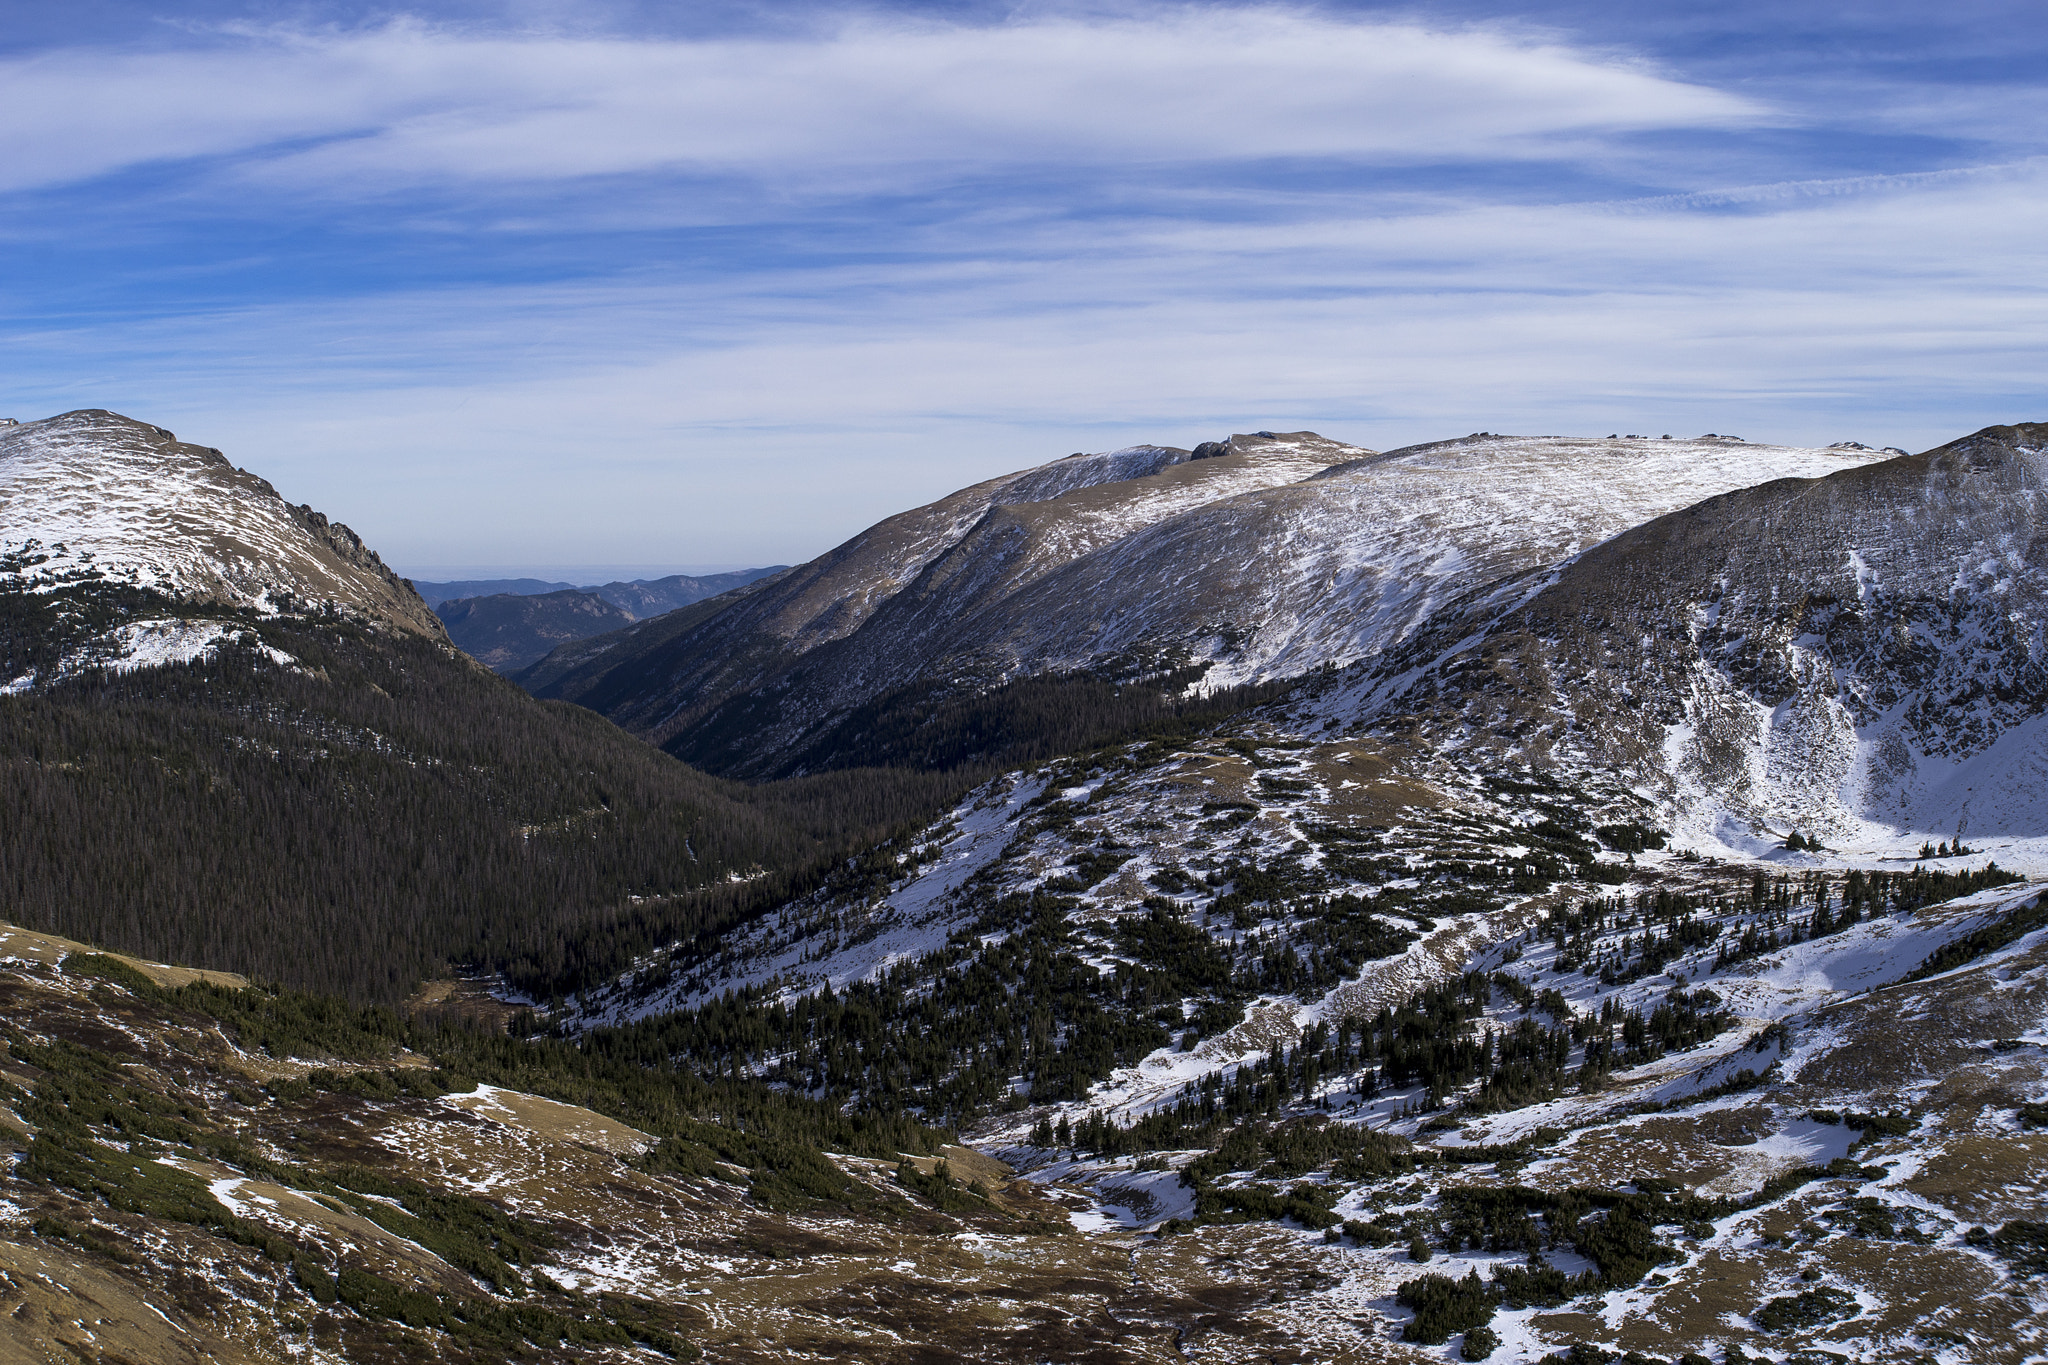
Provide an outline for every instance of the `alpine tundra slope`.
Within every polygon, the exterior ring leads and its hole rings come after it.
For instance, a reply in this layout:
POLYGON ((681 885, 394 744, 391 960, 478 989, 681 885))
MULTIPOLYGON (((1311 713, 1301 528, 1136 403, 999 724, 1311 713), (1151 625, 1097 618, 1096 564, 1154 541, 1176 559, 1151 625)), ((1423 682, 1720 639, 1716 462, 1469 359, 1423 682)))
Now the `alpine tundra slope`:
MULTIPOLYGON (((741 1050, 752 1074, 792 1088, 941 1118, 1052 1189, 1085 1189, 1076 1224, 1131 1241, 1137 1274, 1195 1263, 1318 1267, 1284 1302, 1248 1309, 1231 1324, 1182 1336, 1188 1358, 1259 1358, 1278 1341, 1314 1341, 1302 1359, 1440 1357, 2023 1360, 2039 1357, 2048 1240, 2048 941, 2048 789, 2033 749, 2041 722, 2042 427, 1993 428, 1919 456, 1801 451, 1806 467, 1585 539, 1531 537, 1509 507, 1463 520, 1390 511, 1371 602, 1397 604, 1288 699, 1206 737, 1124 745, 990 784, 940 821, 712 948, 678 945, 563 1012, 574 1027, 626 1024, 700 1066, 741 1050)), ((1116 545, 1108 606, 1069 585, 1081 619, 1112 624, 1153 528, 1116 545)), ((1560 456, 1589 444, 1479 438, 1424 450, 1560 456)), ((1245 495, 1183 515, 1222 519, 1291 489, 1245 495)), ((1613 474, 1580 485, 1569 506, 1612 506, 1613 474)), ((1209 555, 1182 571, 1198 579, 1246 556, 1209 555)), ((1212 522, 1186 545, 1230 544, 1212 522)))
POLYGON ((1125 1246, 1150 1286, 1221 1265, 1288 1292, 1188 1324, 1178 1344, 1190 1360, 1537 1359, 1633 1350, 1655 1359, 2025 1360, 2042 1350, 2042 1251, 2048 1223, 2048 914, 2040 886, 1980 854, 1885 861, 1790 849, 1739 861, 1673 845, 1646 801, 1612 779, 1501 767, 1487 773, 1374 736, 1256 724, 1187 745, 1133 745, 995 784, 850 878, 725 939, 715 954, 679 950, 579 1002, 562 1022, 627 1030, 688 1066, 731 1064, 796 1092, 911 1108, 1042 1183, 1087 1234, 1125 1246))

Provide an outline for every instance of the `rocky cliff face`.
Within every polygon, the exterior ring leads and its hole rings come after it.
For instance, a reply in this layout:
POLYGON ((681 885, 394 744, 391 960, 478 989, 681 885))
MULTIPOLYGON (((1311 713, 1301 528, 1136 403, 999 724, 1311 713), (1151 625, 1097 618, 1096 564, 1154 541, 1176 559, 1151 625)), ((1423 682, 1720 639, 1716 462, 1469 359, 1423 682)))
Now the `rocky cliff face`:
POLYGON ((1941 448, 1811 479, 1786 479, 1726 494, 1633 528, 1562 566, 1461 604, 1391 658, 1359 675, 1329 703, 1335 714, 1419 717, 1438 727, 1471 727, 1527 754, 1625 765, 1673 808, 1690 834, 1740 848, 1794 833, 1872 846, 1933 836, 2038 837, 2048 741, 2039 711, 2048 690, 2043 478, 2048 426, 1991 427, 1941 448))

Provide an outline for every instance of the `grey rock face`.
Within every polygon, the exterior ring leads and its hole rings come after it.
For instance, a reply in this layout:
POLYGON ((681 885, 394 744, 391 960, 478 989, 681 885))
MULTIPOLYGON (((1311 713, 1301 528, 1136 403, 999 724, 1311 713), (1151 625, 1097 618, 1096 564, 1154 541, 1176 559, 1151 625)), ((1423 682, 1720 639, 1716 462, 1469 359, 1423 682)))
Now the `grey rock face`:
POLYGON ((1927 453, 1890 459, 1816 479, 1780 480, 1717 497, 1626 531, 1546 576, 1531 576, 1526 603, 1470 600, 1350 685, 1338 707, 1360 715, 1410 714, 1438 727, 1471 727, 1537 757, 1621 758, 1691 820, 1699 836, 1795 828, 1837 839, 1880 839, 1885 828, 2041 835, 2048 820, 2040 802, 2048 761, 2042 714, 2048 688, 2048 527, 2044 527, 2048 426, 1994 427, 1927 453))

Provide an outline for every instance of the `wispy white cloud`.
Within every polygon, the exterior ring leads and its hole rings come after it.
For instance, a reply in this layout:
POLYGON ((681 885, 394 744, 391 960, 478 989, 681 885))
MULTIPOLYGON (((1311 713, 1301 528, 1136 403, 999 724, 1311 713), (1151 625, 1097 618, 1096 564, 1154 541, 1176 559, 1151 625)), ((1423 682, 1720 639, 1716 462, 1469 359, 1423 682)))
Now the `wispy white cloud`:
POLYGON ((1924 445, 1990 421, 2038 415, 2048 326, 2048 163, 2008 136, 1991 166, 1878 174, 1883 157, 1786 154, 1822 105, 1862 127, 1998 131, 1985 95, 1892 100, 1814 63, 1807 84, 1733 95, 1613 50, 1527 29, 1435 26, 1285 8, 1137 7, 1107 18, 1031 11, 983 25, 872 16, 763 37, 619 39, 588 33, 514 34, 401 22, 367 30, 215 30, 174 51, 50 51, 0 65, 0 186, 36 187, 9 225, 47 258, 74 237, 88 301, 0 284, 41 320, 0 329, 10 415, 115 405, 207 441, 354 524, 390 555, 422 562, 787 560, 807 555, 910 501, 1074 449, 1304 425, 1382 448, 1467 431, 1733 430, 1753 438, 1924 445), (107 260, 134 272, 132 300, 96 273, 107 260), (230 244, 212 256, 188 243, 218 223, 230 244))
POLYGON ((2048 164, 1962 176, 1876 179, 1852 194, 1746 192, 1742 213, 1707 204, 1457 205, 1382 216, 1338 211, 1286 223, 1024 224, 972 255, 935 229, 915 259, 709 279, 426 291, 312 308, 304 302, 34 343, 36 354, 148 352, 156 420, 191 423, 404 556, 502 559, 511 545, 570 561, 593 534, 626 558, 785 559, 807 555, 912 500, 1067 451, 1151 439, 1186 444, 1234 429, 1310 426, 1381 448, 1478 429, 1561 432, 1733 430, 1756 439, 1925 446, 1992 421, 2037 418, 2048 328, 2048 164))
POLYGON ((1584 152, 1586 139, 1646 130, 1737 127, 1768 116, 1758 100, 1680 81, 1631 59, 1483 27, 1448 29, 1283 9, 1189 8, 1121 18, 1024 17, 990 26, 863 19, 796 36, 660 41, 480 34, 403 21, 365 32, 250 30, 196 49, 150 52, 54 51, 0 65, 0 184, 16 188, 79 180, 147 162, 210 158, 242 162, 265 181, 332 192, 454 182, 541 181, 650 172, 735 174, 777 184, 866 183, 968 169, 1309 158, 1379 161, 1554 157, 1584 152))

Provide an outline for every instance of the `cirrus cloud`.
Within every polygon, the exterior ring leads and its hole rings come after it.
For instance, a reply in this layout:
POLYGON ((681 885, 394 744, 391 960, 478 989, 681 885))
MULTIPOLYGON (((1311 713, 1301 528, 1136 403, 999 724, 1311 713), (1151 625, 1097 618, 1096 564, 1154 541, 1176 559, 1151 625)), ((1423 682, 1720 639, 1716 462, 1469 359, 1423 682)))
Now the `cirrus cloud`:
POLYGON ((1745 126, 1769 117, 1761 102, 1661 75, 1641 61, 1488 28, 1447 29, 1278 9, 1190 9, 1134 19, 1028 18, 991 26, 851 20, 798 36, 652 40, 475 33, 407 21, 355 32, 260 29, 218 34, 205 48, 123 53, 58 50, 0 64, 0 183, 12 189, 82 180, 145 163, 202 159, 247 160, 269 181, 328 191, 435 183, 554 180, 654 172, 710 173, 796 186, 1020 166, 1332 159, 1357 163, 1560 158, 1617 133, 1745 126))
MULTIPOLYGON (((416 562, 792 560, 924 496, 1072 449, 1302 425, 1383 447, 1467 431, 1735 430, 1754 437, 1922 445, 1990 421, 2038 414, 2048 322, 2048 168, 2014 62, 1896 61, 1867 36, 1847 61, 1833 17, 1754 1, 1689 38, 1653 5, 1613 16, 1557 0, 1572 30, 1450 0, 1427 22, 1304 8, 1112 4, 1114 16, 1031 11, 983 20, 782 10, 776 31, 527 30, 411 19, 368 27, 187 28, 96 50, 56 47, 1 60, 0 233, 0 412, 109 406, 199 434, 349 521, 395 558, 416 562)), ((1899 52, 2007 51, 2011 26, 1963 16, 1892 29, 1899 52)))

